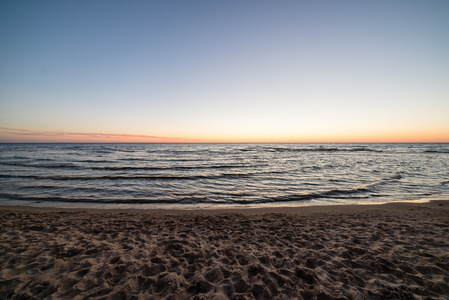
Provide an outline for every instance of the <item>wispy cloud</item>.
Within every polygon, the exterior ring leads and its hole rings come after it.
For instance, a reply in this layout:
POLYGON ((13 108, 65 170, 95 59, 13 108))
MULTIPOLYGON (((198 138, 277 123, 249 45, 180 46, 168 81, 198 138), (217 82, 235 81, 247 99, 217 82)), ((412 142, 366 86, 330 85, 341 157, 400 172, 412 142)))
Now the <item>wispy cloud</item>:
POLYGON ((81 138, 85 138, 89 140, 112 140, 131 141, 135 140, 153 142, 160 142, 175 141, 182 142, 189 141, 185 139, 173 137, 169 137, 146 135, 125 134, 107 133, 85 133, 75 132, 53 131, 46 131, 25 129, 2 127, 0 127, 0 132, 4 134, 15 136, 23 136, 49 138, 74 138, 78 139, 81 138))

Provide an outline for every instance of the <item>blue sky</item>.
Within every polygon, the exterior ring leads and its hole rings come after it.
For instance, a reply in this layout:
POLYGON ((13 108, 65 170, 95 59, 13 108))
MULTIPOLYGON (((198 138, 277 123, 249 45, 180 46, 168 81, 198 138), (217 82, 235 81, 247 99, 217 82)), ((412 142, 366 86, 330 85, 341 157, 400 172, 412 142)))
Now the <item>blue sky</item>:
POLYGON ((80 141, 80 132, 86 141, 116 141, 119 135, 136 136, 136 141, 239 141, 449 141, 449 1, 136 1, 6 1, 0 0, 0 141, 80 141), (100 138, 88 135, 94 133, 104 134, 100 138))

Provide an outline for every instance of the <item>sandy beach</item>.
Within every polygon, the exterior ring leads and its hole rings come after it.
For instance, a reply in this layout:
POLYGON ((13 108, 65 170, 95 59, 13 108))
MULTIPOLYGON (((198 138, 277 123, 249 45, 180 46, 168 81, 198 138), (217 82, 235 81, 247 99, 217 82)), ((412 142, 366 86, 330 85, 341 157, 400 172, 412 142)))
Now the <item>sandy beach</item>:
POLYGON ((293 299, 449 299, 449 201, 432 201, 428 203, 395 203, 380 205, 251 209, 210 211, 137 211, 73 210, 15 207, 0 207, 0 299, 293 299))

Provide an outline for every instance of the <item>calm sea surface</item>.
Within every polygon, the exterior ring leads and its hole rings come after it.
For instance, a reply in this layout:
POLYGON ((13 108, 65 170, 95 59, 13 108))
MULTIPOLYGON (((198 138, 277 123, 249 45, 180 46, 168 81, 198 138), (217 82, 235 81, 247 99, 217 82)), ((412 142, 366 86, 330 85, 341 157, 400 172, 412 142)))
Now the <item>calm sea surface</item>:
POLYGON ((0 144, 0 205, 25 205, 53 207, 134 208, 207 208, 235 206, 280 206, 375 203, 434 198, 449 198, 449 144, 0 144))

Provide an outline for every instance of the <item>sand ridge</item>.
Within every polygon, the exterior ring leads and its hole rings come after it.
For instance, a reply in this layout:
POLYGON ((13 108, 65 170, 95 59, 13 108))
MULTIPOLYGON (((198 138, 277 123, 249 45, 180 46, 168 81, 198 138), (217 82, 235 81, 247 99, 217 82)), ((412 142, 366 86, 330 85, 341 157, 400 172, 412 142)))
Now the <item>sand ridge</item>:
POLYGON ((87 299, 313 299, 449 299, 449 218, 448 201, 429 204, 401 205, 329 210, 319 208, 306 213, 302 209, 279 213, 200 212, 180 213, 160 212, 154 213, 0 208, 1 227, 0 236, 0 294, 3 299, 87 299))

